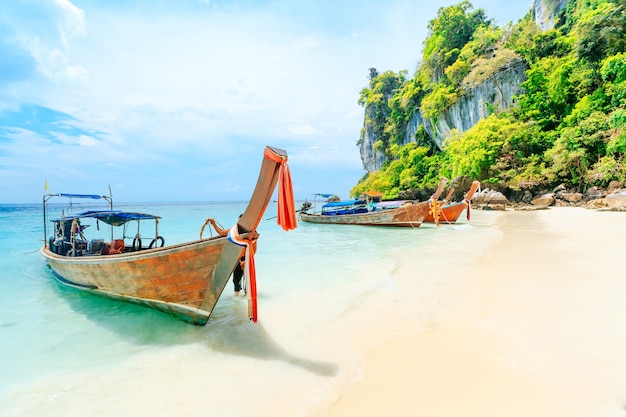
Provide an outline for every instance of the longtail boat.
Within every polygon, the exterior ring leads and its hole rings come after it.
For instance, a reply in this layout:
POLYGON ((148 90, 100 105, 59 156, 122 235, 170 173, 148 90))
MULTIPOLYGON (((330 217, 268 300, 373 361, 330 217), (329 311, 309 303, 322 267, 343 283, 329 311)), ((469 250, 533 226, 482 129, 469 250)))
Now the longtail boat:
POLYGON ((442 178, 437 189, 428 201, 418 202, 409 200, 400 202, 383 202, 369 205, 365 200, 354 200, 324 203, 320 213, 309 213, 305 205, 300 211, 300 219, 304 222, 327 224, 343 224, 377 226, 412 227, 416 228, 421 226, 429 211, 437 211, 439 198, 447 182, 447 178, 442 178))
POLYGON ((284 150, 267 146, 265 150, 257 183, 246 209, 232 228, 225 230, 216 228, 216 235, 203 238, 202 233, 207 223, 215 224, 214 219, 208 219, 202 227, 199 239, 167 246, 158 231, 159 216, 114 210, 111 196, 72 194, 45 194, 43 200, 45 244, 40 250, 54 278, 61 284, 111 299, 138 304, 168 313, 180 319, 198 325, 206 324, 240 258, 245 255, 245 276, 248 300, 248 312, 251 320, 257 322, 257 301, 253 246, 259 236, 256 231, 278 182, 278 222, 285 231, 296 228, 296 219, 290 174, 287 162, 287 154, 284 150), (86 211, 78 214, 64 213, 61 217, 49 219, 50 202, 53 197, 105 200, 109 209, 86 211), (154 235, 147 237, 141 235, 139 225, 146 221, 154 223, 154 235), (85 236, 88 231, 102 228, 109 239, 89 239, 85 236), (137 233, 130 237, 125 236, 136 221, 137 233), (49 230, 48 221, 54 226, 49 230))
POLYGON ((441 203, 440 209, 438 213, 438 219, 436 220, 431 211, 427 216, 424 221, 425 222, 441 224, 441 223, 448 224, 452 224, 456 223, 463 211, 467 210, 466 218, 469 222, 471 215, 471 200, 474 194, 480 185, 480 181, 473 181, 463 200, 461 201, 450 203, 448 201, 454 189, 451 190, 441 203))

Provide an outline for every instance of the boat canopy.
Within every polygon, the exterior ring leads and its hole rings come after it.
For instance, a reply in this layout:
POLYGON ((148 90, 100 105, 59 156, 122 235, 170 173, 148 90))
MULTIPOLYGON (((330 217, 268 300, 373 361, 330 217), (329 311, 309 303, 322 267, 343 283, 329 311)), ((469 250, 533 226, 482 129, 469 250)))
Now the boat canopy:
POLYGON ((324 208, 341 207, 348 206, 364 204, 366 204, 367 203, 363 200, 350 200, 346 201, 332 202, 327 203, 322 206, 324 208))
POLYGON ((55 219, 50 220, 56 222, 78 219, 89 218, 94 218, 110 225, 115 226, 119 226, 133 220, 155 220, 162 217, 149 214, 141 213, 118 211, 104 210, 102 211, 88 211, 74 215, 70 215, 55 219))
POLYGON ((109 205, 110 209, 112 209, 112 198, 111 196, 91 194, 85 194, 63 193, 58 193, 54 194, 44 194, 43 199, 44 207, 48 201, 54 197, 59 197, 68 198, 71 204, 72 199, 91 199, 96 200, 103 199, 107 201, 109 205))
POLYGON ((76 194, 60 193, 55 195, 57 196, 69 198, 76 198, 95 199, 107 199, 107 196, 94 195, 88 194, 76 194))

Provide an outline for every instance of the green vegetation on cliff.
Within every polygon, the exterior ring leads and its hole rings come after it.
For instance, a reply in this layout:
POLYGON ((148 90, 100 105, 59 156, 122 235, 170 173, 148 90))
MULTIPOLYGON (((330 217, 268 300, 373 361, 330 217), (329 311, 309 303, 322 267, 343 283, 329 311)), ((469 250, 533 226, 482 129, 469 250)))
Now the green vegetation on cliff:
POLYGON ((482 181, 483 186, 501 190, 508 194, 526 190, 540 190, 562 184, 582 192, 593 185, 606 186, 613 180, 623 184, 626 177, 624 158, 626 151, 626 6, 623 0, 571 0, 561 13, 553 29, 541 32, 530 13, 517 23, 498 28, 487 18, 482 9, 475 10, 469 1, 463 0, 459 4, 441 9, 428 26, 430 33, 425 42, 421 64, 412 78, 407 78, 407 73, 379 72, 370 68, 370 86, 362 90, 359 102, 366 110, 365 128, 376 140, 374 149, 385 154, 387 161, 381 170, 367 174, 350 193, 355 196, 365 191, 376 190, 388 198, 410 195, 414 190, 433 188, 441 175, 450 178, 465 177, 482 181), (440 150, 421 126, 416 133, 415 142, 404 144, 407 125, 416 113, 434 124, 470 88, 480 84, 514 60, 521 58, 527 66, 526 79, 521 85, 523 93, 517 97, 517 105, 503 110, 487 103, 492 114, 464 132, 452 130, 440 150))

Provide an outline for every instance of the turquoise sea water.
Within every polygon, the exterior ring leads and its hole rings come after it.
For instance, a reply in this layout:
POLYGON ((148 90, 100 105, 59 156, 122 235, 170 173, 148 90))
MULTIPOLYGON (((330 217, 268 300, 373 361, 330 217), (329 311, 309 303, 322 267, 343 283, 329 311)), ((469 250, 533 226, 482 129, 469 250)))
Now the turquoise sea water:
MULTIPOLYGON (((206 327, 193 326, 151 309, 103 299, 59 286, 50 275, 38 250, 43 242, 43 217, 40 204, 28 205, 0 205, 0 410, 0 416, 299 416, 325 415, 339 396, 364 374, 362 358, 369 348, 397 334, 428 329, 439 305, 446 302, 445 291, 462 269, 470 267, 500 238, 494 223, 500 213, 472 211, 471 223, 463 217, 458 225, 437 227, 427 224, 418 229, 377 228, 358 226, 301 224, 293 231, 285 232, 275 223, 276 205, 271 203, 258 230, 261 235, 256 256, 259 320, 255 325, 247 319, 247 299, 234 296, 229 283, 206 327)), ((143 204, 120 204, 115 207, 163 216, 158 228, 168 244, 196 239, 207 216, 216 218, 224 227, 231 227, 245 207, 244 203, 149 203, 143 204)))

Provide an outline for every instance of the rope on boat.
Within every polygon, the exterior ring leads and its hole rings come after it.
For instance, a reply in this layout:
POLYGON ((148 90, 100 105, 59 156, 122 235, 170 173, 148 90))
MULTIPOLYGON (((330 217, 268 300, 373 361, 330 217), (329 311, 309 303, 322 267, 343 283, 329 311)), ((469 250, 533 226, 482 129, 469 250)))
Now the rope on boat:
POLYGON ((445 214, 444 210, 441 210, 440 213, 440 217, 443 216, 443 221, 447 224, 451 224, 451 223, 445 214))
POLYGON ((430 208, 429 210, 430 212, 433 216, 434 221, 437 226, 439 225, 439 219, 441 212, 438 202, 430 198, 429 200, 430 204, 430 208))
POLYGON ((247 289, 246 293, 248 300, 248 313, 250 320, 256 323, 258 319, 257 297, 256 278, 256 273, 254 259, 254 252, 253 247, 254 239, 251 237, 247 239, 242 239, 239 235, 237 223, 228 231, 228 240, 233 243, 239 246, 245 247, 245 261, 244 270, 245 284, 247 289))
POLYGON ((76 235, 80 236, 83 240, 87 240, 86 239, 82 231, 83 229, 79 224, 78 219, 74 218, 72 221, 70 229, 71 236, 70 237, 70 242, 71 248, 68 252, 68 256, 77 256, 76 243, 75 245, 76 239, 76 235))
MULTIPOLYGON (((225 235, 225 229, 213 218, 207 218, 201 228, 200 233, 200 240, 202 240, 204 231, 206 226, 209 224, 211 224, 218 235, 225 235)), ((213 233, 211 232, 211 237, 213 237, 213 233)), ((209 231, 211 231, 211 227, 210 229, 209 227, 209 231)))
POLYGON ((413 222, 412 220, 411 222, 411 218, 409 210, 409 204, 405 205, 405 209, 407 213, 407 218, 409 219, 409 223, 411 227, 415 229, 419 227, 422 224, 418 224, 418 226, 415 226, 413 222))

